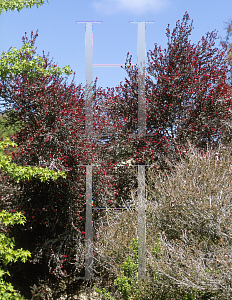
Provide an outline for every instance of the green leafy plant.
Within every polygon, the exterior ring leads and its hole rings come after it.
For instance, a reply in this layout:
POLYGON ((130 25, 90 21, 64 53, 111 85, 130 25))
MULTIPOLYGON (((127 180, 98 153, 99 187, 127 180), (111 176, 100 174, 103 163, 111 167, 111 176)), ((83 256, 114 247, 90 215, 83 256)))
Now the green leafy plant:
POLYGON ((63 72, 68 75, 72 74, 74 72, 70 68, 70 66, 65 66, 62 70, 58 67, 50 66, 48 70, 45 69, 44 65, 46 65, 46 61, 42 58, 37 56, 33 56, 35 52, 34 46, 28 44, 30 43, 25 43, 20 50, 12 46, 8 52, 3 51, 1 57, 0 72, 0 76, 2 80, 6 78, 8 74, 12 80, 14 74, 19 76, 22 72, 26 75, 31 79, 37 78, 43 75, 50 75, 57 74, 61 75, 63 72))
MULTIPOLYGON (((44 182, 50 178, 56 179, 60 176, 66 178, 67 175, 63 172, 59 172, 59 171, 56 172, 47 168, 35 167, 32 169, 31 167, 23 166, 19 166, 14 163, 11 163, 11 159, 8 155, 3 155, 1 151, 0 154, 0 167, 6 174, 10 174, 17 183, 21 180, 28 179, 34 177, 40 177, 41 182, 44 182)), ((0 150, 3 150, 5 147, 10 146, 16 146, 17 148, 17 144, 13 142, 12 143, 8 137, 6 139, 0 142, 0 150)))
MULTIPOLYGON (((11 10, 12 11, 17 10, 18 12, 22 10, 25 6, 26 8, 30 7, 30 8, 36 5, 38 9, 38 7, 44 4, 44 0, 8 0, 0 0, 0 14, 4 11, 6 12, 11 10)), ((48 0, 47 1, 48 3, 48 0)))
MULTIPOLYGON (((138 291, 138 289, 136 289, 136 286, 139 281, 138 276, 138 239, 133 237, 130 247, 134 254, 133 256, 133 260, 131 259, 129 255, 128 255, 126 260, 122 263, 121 269, 122 267, 121 276, 117 275, 117 279, 114 282, 118 291, 119 291, 121 296, 123 300, 126 300, 135 299, 134 297, 141 295, 141 291, 138 291)), ((103 295, 106 299, 110 299, 115 300, 112 297, 111 293, 107 293, 105 289, 101 290, 96 287, 95 286, 95 290, 100 294, 103 295)), ((159 238, 153 247, 154 253, 154 254, 160 256, 161 251, 160 250, 160 244, 159 238)))
POLYGON ((94 287, 96 292, 103 296, 107 299, 111 300, 115 300, 116 299, 112 297, 111 293, 107 292, 106 291, 104 287, 102 290, 101 290, 95 286, 94 287))
MULTIPOLYGON (((15 262, 20 259, 22 262, 26 262, 27 258, 31 256, 31 254, 29 251, 21 249, 14 250, 14 238, 8 238, 5 234, 6 230, 3 228, 10 225, 19 224, 23 224, 26 222, 26 218, 22 214, 21 212, 17 212, 13 214, 8 213, 7 211, 3 210, 0 214, 0 220, 1 224, 0 231, 0 260, 4 267, 5 266, 12 261, 15 262)), ((2 279, 6 275, 10 276, 9 271, 5 271, 0 268, 0 299, 25 299, 16 291, 15 291, 11 283, 7 283, 2 279)))
MULTIPOLYGON (((21 212, 10 213, 3 209, 0 213, 0 262, 4 269, 0 268, 0 299, 11 299, 9 300, 26 299, 17 292, 11 284, 4 281, 4 277, 7 275, 10 276, 9 270, 5 270, 7 264, 20 260, 25 263, 30 256, 31 258, 31 254, 28 250, 18 249, 14 250, 15 242, 14 237, 10 238, 7 235, 7 231, 10 231, 9 225, 21 224, 24 225, 26 221, 26 219, 21 212)), ((4 149, 9 146, 17 146, 17 143, 11 142, 9 138, 5 138, 7 139, 0 141, 0 168, 13 177, 17 181, 28 178, 39 176, 42 182, 47 179, 51 177, 55 179, 60 176, 66 177, 65 172, 55 172, 47 168, 43 169, 36 168, 32 169, 28 167, 20 166, 10 163, 11 160, 9 156, 2 153, 4 149)))
MULTIPOLYGON (((8 74, 12 80, 14 74, 19 76, 22 72, 30 78, 35 78, 41 76, 41 74, 46 75, 56 74, 60 74, 64 73, 68 76, 74 72, 70 69, 70 66, 65 66, 62 70, 58 67, 50 65, 49 70, 44 69, 47 67, 46 62, 43 58, 37 56, 33 56, 35 52, 33 45, 29 45, 29 43, 25 43, 21 49, 13 48, 11 46, 9 52, 2 52, 0 67, 0 75, 1 79, 5 79, 8 74), (46 67, 43 66, 46 65, 46 67)), ((21 11, 25 6, 26 8, 30 7, 30 8, 36 5, 38 9, 38 7, 44 4, 44 0, 10 0, 6 1, 4 0, 0 0, 0 15, 4 11, 21 11)))
MULTIPOLYGON (((121 269, 122 267, 121 276, 117 276, 117 279, 113 282, 116 286, 122 297, 122 299, 127 300, 131 299, 131 291, 136 283, 138 271, 138 239, 133 238, 133 240, 130 247, 134 253, 134 263, 133 261, 128 254, 126 261, 122 263, 121 269)), ((111 294, 106 292, 105 288, 104 287, 102 291, 95 286, 95 291, 102 295, 107 299, 114 300, 114 299, 111 294)))
POLYGON ((137 279, 136 274, 136 273, 138 269, 138 264, 133 262, 129 256, 129 254, 126 260, 123 264, 122 267, 123 271, 121 271, 121 277, 118 276, 114 283, 117 287, 121 294, 123 299, 125 300, 129 300, 131 297, 131 293, 132 289, 135 284, 137 279))

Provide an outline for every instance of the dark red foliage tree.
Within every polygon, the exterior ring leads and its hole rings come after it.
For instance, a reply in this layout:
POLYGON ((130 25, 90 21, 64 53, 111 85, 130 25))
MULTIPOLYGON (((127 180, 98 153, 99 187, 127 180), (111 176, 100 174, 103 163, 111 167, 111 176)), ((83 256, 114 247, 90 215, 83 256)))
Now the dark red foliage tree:
MULTIPOLYGON (((166 35, 168 39, 167 48, 163 50, 155 44, 155 50, 148 52, 149 67, 147 69, 148 74, 146 78, 145 95, 147 103, 146 112, 146 132, 149 137, 140 139, 140 142, 133 139, 133 143, 129 143, 129 139, 125 138, 126 134, 137 133, 138 103, 138 69, 130 66, 124 67, 130 79, 122 86, 114 88, 108 90, 105 103, 102 100, 107 115, 111 121, 111 132, 116 131, 121 138, 120 146, 124 142, 128 149, 133 149, 135 163, 144 164, 149 156, 150 162, 158 159, 161 166, 165 155, 174 161, 186 147, 186 137, 199 148, 206 149, 207 143, 216 147, 220 139, 227 144, 231 139, 231 129, 223 124, 225 120, 231 120, 231 89, 227 76, 229 67, 225 59, 227 55, 226 44, 222 45, 222 49, 215 48, 215 40, 217 36, 215 31, 209 33, 196 45, 192 43, 189 37, 193 28, 192 23, 188 26, 189 16, 186 12, 181 23, 177 21, 176 26, 171 34, 168 24, 166 35), (152 82, 150 75, 155 78, 152 82)), ((131 56, 125 63, 131 65, 131 56)))
MULTIPOLYGON (((68 175, 66 179, 60 177, 57 181, 49 180, 44 183, 34 179, 16 184, 15 193, 10 196, 6 192, 2 193, 1 209, 16 209, 25 212, 27 222, 25 226, 15 226, 12 230, 19 246, 29 250, 33 253, 31 263, 48 266, 48 271, 58 277, 84 276, 85 242, 85 214, 86 208, 85 201, 86 165, 92 162, 98 165, 93 171, 94 201, 94 207, 104 207, 110 204, 116 205, 116 201, 106 197, 105 187, 113 194, 115 189, 112 184, 106 185, 104 170, 100 167, 106 163, 101 159, 101 150, 96 141, 85 139, 85 94, 80 84, 77 88, 73 82, 68 87, 60 75, 42 75, 37 78, 28 78, 24 73, 14 76, 13 80, 8 77, 0 81, 0 96, 4 99, 7 108, 5 112, 6 121, 4 126, 13 125, 19 121, 25 125, 11 139, 19 145, 19 150, 11 154, 13 161, 20 165, 48 167, 52 169, 65 171, 68 175)), ((104 211, 102 210, 93 215, 95 234, 100 226, 100 216, 104 216, 104 211)), ((104 131, 101 127, 104 122, 96 113, 95 129, 97 132, 104 131)), ((95 90, 96 82, 93 89, 93 98, 99 97, 102 93, 95 90)), ((24 265, 20 271, 21 275, 25 272, 25 278, 29 276, 24 265)), ((44 55, 45 68, 50 64, 44 55)), ((5 185, 9 181, 13 184, 10 178, 5 177, 5 185)), ((31 43, 36 42, 32 35, 31 43)))

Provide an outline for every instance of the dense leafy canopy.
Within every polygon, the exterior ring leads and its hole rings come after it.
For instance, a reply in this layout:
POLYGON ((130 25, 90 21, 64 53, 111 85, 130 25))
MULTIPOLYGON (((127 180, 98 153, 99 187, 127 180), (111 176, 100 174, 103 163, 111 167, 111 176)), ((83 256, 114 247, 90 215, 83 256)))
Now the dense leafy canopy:
MULTIPOLYGON (((38 7, 44 4, 44 0, 6 0, 0 0, 0 13, 1 15, 2 11, 13 11, 17 10, 19 13, 25 6, 26 8, 30 7, 30 8, 36 5, 38 9, 38 7)), ((48 0, 47 1, 48 3, 48 0)))

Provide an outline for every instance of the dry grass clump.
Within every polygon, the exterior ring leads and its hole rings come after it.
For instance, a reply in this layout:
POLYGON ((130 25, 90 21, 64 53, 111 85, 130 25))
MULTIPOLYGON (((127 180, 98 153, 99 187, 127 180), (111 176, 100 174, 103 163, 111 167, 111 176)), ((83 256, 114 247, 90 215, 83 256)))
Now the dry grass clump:
POLYGON ((189 149, 186 158, 177 164, 173 173, 169 177, 164 174, 156 175, 152 171, 146 176, 152 184, 147 186, 151 194, 147 209, 149 222, 153 224, 152 235, 160 236, 160 259, 153 258, 150 247, 148 263, 153 270, 164 276, 180 287, 193 289, 199 291, 217 292, 226 299, 232 295, 232 285, 231 281, 232 273, 232 223, 231 219, 232 209, 232 168, 231 147, 214 151, 209 150, 206 154, 195 149, 189 143, 189 149))
MULTIPOLYGON (((146 168, 147 197, 146 208, 147 213, 146 220, 146 254, 147 275, 163 279, 145 283, 154 300, 159 298, 159 288, 162 284, 162 293, 166 295, 170 288, 174 290, 199 291, 202 295, 208 294, 207 299, 229 299, 232 294, 232 223, 231 219, 232 193, 232 162, 231 153, 232 147, 222 148, 216 151, 209 150, 205 153, 196 149, 189 143, 189 150, 186 154, 185 158, 175 164, 168 175, 164 172, 157 174, 159 172, 146 168)), ((133 256, 129 245, 133 238, 137 238, 137 212, 124 211, 121 215, 116 211, 113 219, 108 218, 108 224, 104 226, 103 232, 97 243, 100 256, 104 257, 105 265, 108 265, 108 269, 116 275, 120 274, 120 265, 125 259, 128 253, 133 256)), ((145 299, 140 290, 139 299, 145 299)), ((135 289, 134 298, 139 293, 135 289)), ((137 289, 141 288, 141 284, 138 283, 137 289)))

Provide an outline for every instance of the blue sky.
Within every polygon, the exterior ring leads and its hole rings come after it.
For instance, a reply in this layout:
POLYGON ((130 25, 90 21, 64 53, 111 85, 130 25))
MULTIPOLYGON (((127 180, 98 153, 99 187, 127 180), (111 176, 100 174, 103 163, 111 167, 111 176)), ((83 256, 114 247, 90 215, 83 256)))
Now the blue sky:
MULTIPOLYGON (((228 0, 163 0, 86 0, 49 0, 48 4, 46 0, 45 4, 39 7, 25 8, 21 12, 13 11, 3 12, 0 16, 0 51, 7 51, 11 47, 21 48, 22 44, 22 37, 26 31, 29 39, 31 31, 35 33, 38 28, 38 36, 36 40, 37 54, 42 55, 42 49, 46 54, 50 52, 49 56, 60 68, 68 64, 76 73, 75 80, 77 85, 81 83, 85 86, 85 24, 76 24, 76 21, 102 21, 102 24, 93 24, 93 63, 112 63, 116 64, 125 63, 127 51, 132 55, 132 63, 137 63, 137 24, 132 24, 128 21, 155 21, 146 25, 146 51, 154 49, 154 42, 165 48, 167 41, 165 34, 167 25, 170 22, 170 29, 174 28, 177 20, 182 18, 186 10, 193 21, 192 42, 196 43, 209 31, 216 29, 223 38, 226 34, 224 28, 225 24, 232 15, 232 2, 228 0)), ((103 88, 116 86, 127 77, 126 70, 114 67, 100 68, 93 67, 93 80, 98 77, 97 84, 103 88)), ((218 40, 215 45, 220 45, 218 40)), ((73 78, 71 74, 69 81, 73 78)))
MULTIPOLYGON (((226 37, 225 24, 232 15, 232 0, 111 0, 49 0, 48 4, 46 0, 45 4, 39 7, 25 8, 21 12, 13 11, 3 12, 0 16, 0 51, 8 51, 10 47, 22 48, 22 37, 26 32, 29 40, 33 29, 34 34, 39 30, 35 45, 37 54, 42 56, 44 50, 46 56, 49 51, 49 58, 61 68, 68 64, 76 72, 75 83, 85 85, 85 24, 79 24, 75 21, 102 21, 102 24, 93 24, 93 64, 125 64, 127 52, 132 55, 132 63, 137 64, 137 43, 138 25, 128 21, 155 21, 146 25, 146 51, 154 49, 154 42, 165 49, 167 41, 165 33, 169 22, 171 31, 175 26, 177 20, 181 20, 186 10, 193 21, 193 29, 191 39, 192 43, 197 43, 203 35, 216 29, 221 37, 226 37)), ((126 71, 120 68, 110 67, 105 68, 99 67, 93 67, 93 82, 98 76, 97 87, 115 87, 120 85, 120 81, 124 82, 128 77, 126 71)), ((67 81, 71 84, 72 74, 67 81)), ((220 46, 218 39, 215 46, 220 46)))

